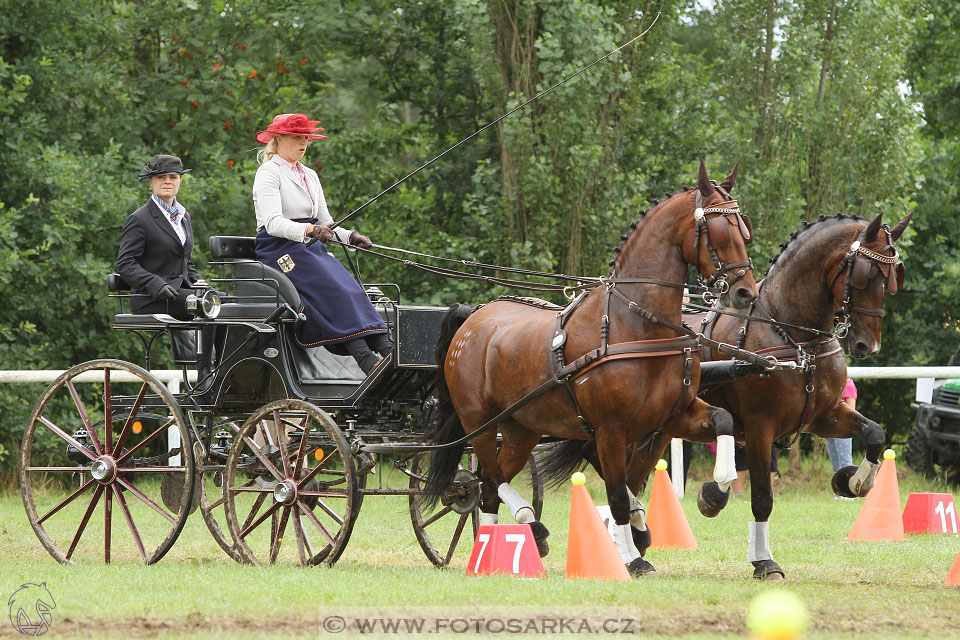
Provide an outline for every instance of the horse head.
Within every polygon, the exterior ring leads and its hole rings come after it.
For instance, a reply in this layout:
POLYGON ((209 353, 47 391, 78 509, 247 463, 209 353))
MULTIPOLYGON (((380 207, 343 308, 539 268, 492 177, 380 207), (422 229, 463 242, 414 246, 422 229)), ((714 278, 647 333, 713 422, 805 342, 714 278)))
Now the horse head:
POLYGON ((881 329, 886 295, 897 293, 904 283, 905 269, 894 246, 912 218, 912 213, 903 219, 892 229, 882 223, 882 214, 878 215, 869 224, 857 226, 848 246, 839 259, 827 264, 826 278, 836 305, 836 315, 839 320, 839 336, 845 352, 854 358, 862 358, 879 351, 881 344, 881 329))
POLYGON ((677 242, 685 261, 697 267, 708 286, 720 286, 720 301, 723 306, 739 309, 745 308, 758 296, 751 258, 747 256, 746 245, 752 241, 753 231, 749 218, 741 212, 738 203, 729 195, 736 178, 738 164, 720 185, 709 179, 702 159, 699 168, 697 189, 686 193, 677 203, 680 209, 677 242))

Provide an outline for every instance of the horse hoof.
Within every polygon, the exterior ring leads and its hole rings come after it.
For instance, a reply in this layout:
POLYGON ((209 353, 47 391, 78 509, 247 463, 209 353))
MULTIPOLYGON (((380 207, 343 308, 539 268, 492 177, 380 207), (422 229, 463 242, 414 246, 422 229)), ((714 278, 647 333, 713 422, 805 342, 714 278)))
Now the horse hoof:
POLYGON ((539 521, 533 521, 530 525, 538 550, 540 557, 545 557, 549 552, 549 544, 546 538, 549 536, 549 530, 539 521))
POLYGON ((702 515, 706 517, 715 517, 726 505, 729 499, 729 492, 725 492, 721 490, 718 483, 714 481, 710 481, 703 484, 698 495, 697 500, 698 507, 702 515))
POLYGON ((784 573, 780 566, 771 559, 770 560, 754 561, 752 563, 755 569, 753 575, 754 579, 770 581, 783 581, 785 577, 784 573))
POLYGON ((652 541, 649 525, 643 532, 631 526, 631 531, 634 544, 641 555, 641 557, 644 556, 652 541))
POLYGON ((656 570, 653 565, 641 558, 637 558, 626 565, 629 572, 632 576, 640 577, 646 575, 652 576, 656 574, 656 570))
POLYGON ((857 497, 851 490, 849 486, 849 480, 857 472, 857 466, 849 465, 838 470, 834 475, 831 482, 832 488, 836 495, 849 498, 857 497))

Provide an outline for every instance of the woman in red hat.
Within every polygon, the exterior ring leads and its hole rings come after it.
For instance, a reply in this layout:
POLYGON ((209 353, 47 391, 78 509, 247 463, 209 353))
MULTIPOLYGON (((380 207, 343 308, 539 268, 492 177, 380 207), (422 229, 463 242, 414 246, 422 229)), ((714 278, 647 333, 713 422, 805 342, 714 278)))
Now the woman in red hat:
POLYGON ((326 139, 316 121, 310 121, 305 114, 282 114, 275 117, 269 127, 257 134, 256 140, 266 146, 257 154, 261 163, 252 188, 258 229, 255 246, 257 257, 263 264, 283 270, 300 294, 306 321, 297 324, 295 338, 302 347, 323 345, 333 352, 352 355, 365 373, 369 374, 394 347, 387 326, 363 290, 338 260, 327 251, 325 243, 335 238, 344 243, 361 248, 373 246, 370 239, 355 231, 342 228, 330 229, 333 222, 316 172, 300 163, 310 141, 326 139), (308 247, 306 243, 311 239, 321 240, 308 247))

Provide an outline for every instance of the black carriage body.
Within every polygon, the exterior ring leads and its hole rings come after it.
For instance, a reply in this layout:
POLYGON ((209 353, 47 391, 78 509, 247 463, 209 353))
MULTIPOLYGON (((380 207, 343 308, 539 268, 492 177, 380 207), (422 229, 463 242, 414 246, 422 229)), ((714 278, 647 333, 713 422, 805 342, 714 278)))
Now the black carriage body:
MULTIPOLYGON (((296 317, 290 311, 300 312, 300 295, 283 273, 255 260, 252 237, 215 236, 210 238, 211 255, 223 273, 211 283, 223 294, 220 314, 213 320, 179 321, 164 315, 116 314, 113 328, 138 332, 149 352, 150 340, 163 334, 184 335, 195 340, 205 333, 215 336, 215 356, 210 368, 199 367, 199 380, 189 395, 181 394, 184 410, 215 415, 248 413, 269 402, 287 398, 302 399, 338 415, 339 422, 366 429, 393 431, 412 429, 431 390, 436 368, 434 353, 445 308, 398 304, 399 291, 394 284, 367 287, 374 305, 388 324, 396 345, 393 362, 381 364, 370 376, 365 376, 350 356, 337 355, 323 347, 303 348, 297 344, 294 335, 296 317), (380 290, 397 291, 392 300, 380 290)), ((122 290, 123 283, 111 275, 110 289, 122 290)), ((174 356, 179 365, 198 366, 195 361, 174 356)))

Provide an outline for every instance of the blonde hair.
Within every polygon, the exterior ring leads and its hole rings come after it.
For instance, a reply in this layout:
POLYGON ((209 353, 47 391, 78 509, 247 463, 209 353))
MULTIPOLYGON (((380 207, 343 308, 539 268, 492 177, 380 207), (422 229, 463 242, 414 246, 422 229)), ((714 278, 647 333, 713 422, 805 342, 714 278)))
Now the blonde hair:
POLYGON ((278 135, 274 135, 266 145, 257 152, 258 163, 262 164, 266 161, 270 161, 275 154, 276 156, 278 149, 278 135))

